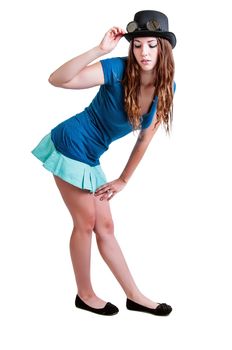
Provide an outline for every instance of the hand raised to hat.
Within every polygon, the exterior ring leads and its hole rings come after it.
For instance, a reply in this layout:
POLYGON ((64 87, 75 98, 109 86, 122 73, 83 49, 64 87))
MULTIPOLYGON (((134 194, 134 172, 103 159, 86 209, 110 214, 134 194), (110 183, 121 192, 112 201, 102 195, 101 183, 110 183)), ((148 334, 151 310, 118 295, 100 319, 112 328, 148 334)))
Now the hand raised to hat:
POLYGON ((106 53, 111 52, 117 45, 119 41, 123 36, 126 32, 121 28, 117 27, 113 27, 107 31, 99 46, 101 50, 105 52, 106 53))

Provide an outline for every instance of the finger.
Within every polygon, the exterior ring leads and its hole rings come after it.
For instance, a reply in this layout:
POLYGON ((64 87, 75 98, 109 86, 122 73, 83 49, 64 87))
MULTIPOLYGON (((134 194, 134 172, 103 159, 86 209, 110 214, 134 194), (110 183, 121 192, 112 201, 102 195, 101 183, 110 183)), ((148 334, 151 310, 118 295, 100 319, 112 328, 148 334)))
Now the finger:
POLYGON ((112 192, 111 194, 107 199, 108 202, 110 200, 115 196, 116 192, 112 192))
POLYGON ((101 186, 96 189, 95 193, 100 193, 98 192, 103 191, 104 192, 108 187, 109 189, 109 184, 105 184, 101 186))
POLYGON ((99 196, 104 194, 108 191, 104 190, 100 190, 102 191, 98 191, 97 194, 95 191, 95 196, 99 196))
POLYGON ((127 32, 123 29, 118 27, 117 26, 118 32, 119 33, 121 33, 123 35, 127 32))
POLYGON ((109 32, 112 36, 116 36, 117 34, 117 29, 113 27, 114 28, 111 28, 109 32))
POLYGON ((121 28, 117 26, 114 26, 110 29, 114 30, 119 33, 120 32, 121 33, 125 33, 124 29, 121 28))
POLYGON ((125 32, 122 28, 116 27, 112 27, 110 31, 110 33, 116 37, 119 36, 121 37, 122 36, 126 33, 125 32))
POLYGON ((101 197, 100 198, 101 201, 106 200, 107 200, 109 195, 107 194, 109 193, 105 194, 101 197))
POLYGON ((112 191, 112 188, 111 190, 108 186, 108 188, 105 188, 99 191, 98 192, 96 195, 97 196, 107 193, 110 194, 108 193, 112 191))
POLYGON ((94 194, 96 196, 98 196, 99 195, 101 190, 96 190, 94 194))
POLYGON ((116 32, 117 34, 119 27, 114 26, 111 28, 111 32, 112 30, 115 34, 116 32))
POLYGON ((106 189, 99 191, 100 192, 95 195, 98 196, 103 196, 99 199, 102 200, 107 199, 108 197, 112 192, 112 190, 108 188, 109 189, 106 189))

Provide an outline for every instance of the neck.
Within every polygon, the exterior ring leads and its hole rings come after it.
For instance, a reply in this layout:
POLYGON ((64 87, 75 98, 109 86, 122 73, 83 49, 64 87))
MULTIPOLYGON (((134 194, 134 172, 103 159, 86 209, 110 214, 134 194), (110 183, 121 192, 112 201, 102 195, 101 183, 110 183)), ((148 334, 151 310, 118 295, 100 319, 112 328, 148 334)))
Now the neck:
POLYGON ((142 71, 140 76, 141 78, 141 86, 145 87, 149 87, 154 86, 154 82, 155 76, 154 71, 150 71, 146 72, 142 71))

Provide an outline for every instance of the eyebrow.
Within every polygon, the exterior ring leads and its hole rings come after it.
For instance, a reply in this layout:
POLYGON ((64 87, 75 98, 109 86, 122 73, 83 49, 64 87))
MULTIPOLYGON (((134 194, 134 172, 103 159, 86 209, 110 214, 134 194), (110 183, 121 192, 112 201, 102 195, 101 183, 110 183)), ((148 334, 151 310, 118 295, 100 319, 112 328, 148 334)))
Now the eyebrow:
MULTIPOLYGON (((154 39, 147 41, 149 43, 156 40, 155 37, 154 39)), ((137 41, 141 43, 141 41, 137 39, 134 39, 134 41, 137 41)))

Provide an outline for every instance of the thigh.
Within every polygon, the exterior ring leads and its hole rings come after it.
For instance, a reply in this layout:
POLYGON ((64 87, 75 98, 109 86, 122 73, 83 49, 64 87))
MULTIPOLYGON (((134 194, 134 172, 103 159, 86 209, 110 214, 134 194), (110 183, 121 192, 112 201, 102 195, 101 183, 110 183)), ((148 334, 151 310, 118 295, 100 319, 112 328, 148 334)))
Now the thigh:
POLYGON ((53 175, 57 186, 64 201, 72 217, 74 226, 88 227, 91 231, 93 229, 95 222, 95 210, 94 197, 92 193, 87 190, 83 190, 69 183, 54 175, 53 175))
POLYGON ((109 201, 105 200, 101 201, 98 197, 94 197, 95 209, 95 221, 94 232, 98 235, 113 233, 114 227, 113 220, 111 212, 110 205, 109 201))

